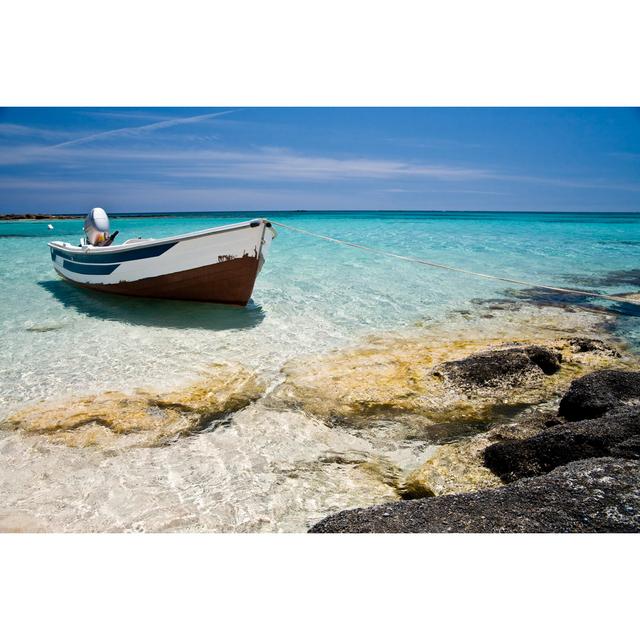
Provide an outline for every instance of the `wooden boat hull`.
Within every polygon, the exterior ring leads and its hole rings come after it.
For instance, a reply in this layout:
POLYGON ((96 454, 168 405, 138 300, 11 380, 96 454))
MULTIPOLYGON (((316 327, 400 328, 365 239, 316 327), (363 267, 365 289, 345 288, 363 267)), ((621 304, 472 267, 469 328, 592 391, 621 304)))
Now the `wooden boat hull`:
POLYGON ((119 295, 210 302, 245 306, 251 297, 256 279, 264 261, 266 250, 274 234, 267 220, 259 220, 239 225, 231 225, 159 241, 146 241, 109 248, 91 247, 87 250, 81 247, 71 247, 65 243, 50 243, 55 271, 66 280, 80 287, 119 295))
POLYGON ((258 271, 258 260, 249 256, 225 262, 155 277, 145 278, 137 281, 112 284, 93 284, 76 282, 60 275, 68 281, 80 287, 120 295, 208 302, 245 306, 251 297, 258 271))

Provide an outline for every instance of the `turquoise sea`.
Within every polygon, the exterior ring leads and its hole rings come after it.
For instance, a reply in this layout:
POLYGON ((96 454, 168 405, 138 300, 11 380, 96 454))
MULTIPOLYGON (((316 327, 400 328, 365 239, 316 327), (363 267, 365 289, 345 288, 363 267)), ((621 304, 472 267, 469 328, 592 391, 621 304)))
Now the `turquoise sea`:
MULTIPOLYGON (((82 236, 82 220, 59 220, 48 230, 49 221, 0 222, 0 274, 4 303, 0 311, 0 382, 1 410, 10 405, 65 392, 135 385, 143 381, 164 382, 167 361, 177 377, 188 376, 215 357, 237 358, 266 369, 275 369, 290 356, 334 347, 358 335, 389 330, 421 320, 444 318, 451 309, 474 308, 474 299, 504 296, 509 285, 398 261, 336 245, 284 230, 279 232, 255 288, 252 303, 245 309, 111 297, 78 290, 59 280, 52 268, 46 241, 57 238, 72 242, 82 236)), ((270 214, 271 219, 339 238, 477 271, 548 284, 615 293, 640 289, 640 214, 320 212, 314 213, 270 214)), ((252 214, 218 214, 214 213, 111 220, 121 237, 163 237, 250 218, 252 214)), ((620 322, 623 336, 638 346, 637 317, 620 322)), ((566 301, 581 301, 568 295, 566 301)))
MULTIPOLYGON (((364 338, 422 323, 449 322, 453 313, 478 313, 478 301, 490 299, 521 299, 612 308, 619 312, 613 330, 635 350, 640 350, 640 311, 629 305, 551 294, 394 260, 279 229, 249 305, 243 309, 204 304, 132 299, 84 291, 59 280, 51 266, 47 240, 77 241, 82 233, 82 220, 0 221, 0 277, 3 303, 0 309, 0 418, 32 402, 147 386, 163 390, 195 379, 213 362, 240 362, 276 385, 282 365, 295 357, 342 347, 364 338)), ((476 271, 542 283, 616 294, 640 291, 640 213, 354 212, 262 213, 254 212, 113 218, 112 229, 120 229, 120 240, 137 236, 158 238, 262 216, 329 236, 476 271)), ((311 499, 300 487, 283 496, 269 486, 265 463, 251 459, 256 450, 266 451, 284 435, 271 433, 279 419, 263 414, 244 419, 247 437, 227 431, 228 458, 220 441, 201 460, 201 480, 186 481, 188 473, 172 455, 194 464, 199 455, 179 449, 196 446, 194 442, 172 445, 173 452, 124 453, 115 460, 54 445, 36 458, 50 476, 65 467, 95 482, 96 504, 86 498, 73 475, 58 485, 58 494, 44 479, 37 492, 30 480, 4 487, 17 509, 34 495, 43 496, 36 506, 22 509, 33 517, 35 512, 62 529, 172 529, 158 514, 193 499, 193 509, 175 528, 203 528, 213 530, 301 530, 308 521, 332 506, 350 504, 334 497, 347 489, 334 487, 326 495, 326 504, 297 504, 311 499), (126 509, 109 519, 101 505, 112 495, 114 477, 123 488, 134 493, 126 509), (216 483, 223 511, 201 507, 203 485, 216 483), (174 469, 175 477, 151 480, 153 470, 164 464, 174 469), (146 486, 158 511, 145 516, 149 504, 135 492, 146 486), (232 487, 237 488, 252 507, 243 512, 232 487), (251 455, 239 443, 251 441, 251 455)), ((0 434, 0 453, 5 465, 35 465, 34 443, 22 443, 0 434)), ((301 427, 286 423, 287 438, 301 438, 301 427)), ((277 454, 264 454, 273 466, 277 454)), ((333 476, 323 487, 339 482, 333 476)))

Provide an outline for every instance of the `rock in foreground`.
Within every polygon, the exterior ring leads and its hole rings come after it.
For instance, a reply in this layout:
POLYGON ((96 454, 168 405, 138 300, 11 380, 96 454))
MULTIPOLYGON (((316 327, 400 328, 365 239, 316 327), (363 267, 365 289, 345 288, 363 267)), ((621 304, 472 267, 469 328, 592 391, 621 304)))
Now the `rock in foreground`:
POLYGON ((559 414, 569 420, 574 421, 600 417, 607 412, 623 403, 636 402, 640 404, 640 372, 606 369, 588 374, 573 382, 560 403, 559 414))
POLYGON ((504 487, 474 493, 427 498, 341 512, 324 519, 309 530, 315 533, 375 533, 466 532, 491 533, 505 532, 520 533, 548 532, 552 533, 640 532, 640 462, 615 458, 594 458, 571 463, 539 477, 518 481, 504 487))
POLYGON ((640 459, 640 405, 618 409, 596 419, 562 424, 545 429, 540 433, 529 438, 492 444, 484 450, 484 461, 486 466, 503 480, 509 482, 522 478, 540 475, 560 466, 576 460, 609 456, 640 459))

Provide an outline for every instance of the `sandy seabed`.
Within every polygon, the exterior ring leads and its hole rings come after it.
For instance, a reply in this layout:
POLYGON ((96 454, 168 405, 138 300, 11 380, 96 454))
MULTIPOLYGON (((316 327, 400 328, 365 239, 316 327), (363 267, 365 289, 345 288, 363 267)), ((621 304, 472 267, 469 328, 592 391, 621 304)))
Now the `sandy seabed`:
POLYGON ((501 425, 526 432, 531 416, 551 411, 574 378, 600 368, 638 368, 638 361, 609 331, 615 318, 605 312, 569 307, 541 306, 518 302, 480 305, 477 314, 452 314, 449 322, 411 327, 404 331, 372 336, 347 348, 288 361, 273 378, 233 363, 217 362, 203 378, 165 393, 146 389, 126 393, 118 390, 27 405, 3 420, 0 438, 0 531, 216 531, 223 532, 304 531, 327 515, 348 508, 369 506, 413 496, 454 493, 500 485, 500 480, 480 464, 478 452, 486 445, 487 428, 501 425), (448 376, 448 365, 478 353, 539 344, 559 355, 560 369, 551 376, 531 367, 517 380, 502 380, 483 388, 468 388, 448 376), (605 341, 601 348, 585 351, 575 346, 577 336, 605 341))

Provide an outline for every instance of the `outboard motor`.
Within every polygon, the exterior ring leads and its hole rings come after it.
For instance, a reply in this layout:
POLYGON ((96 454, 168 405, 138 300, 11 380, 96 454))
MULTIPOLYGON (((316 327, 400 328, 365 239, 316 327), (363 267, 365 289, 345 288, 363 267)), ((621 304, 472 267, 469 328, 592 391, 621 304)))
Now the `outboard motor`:
POLYGON ((93 208, 90 213, 86 216, 84 223, 84 230, 87 244, 98 246, 103 246, 108 243, 112 238, 109 233, 110 227, 109 219, 103 208, 93 208))

